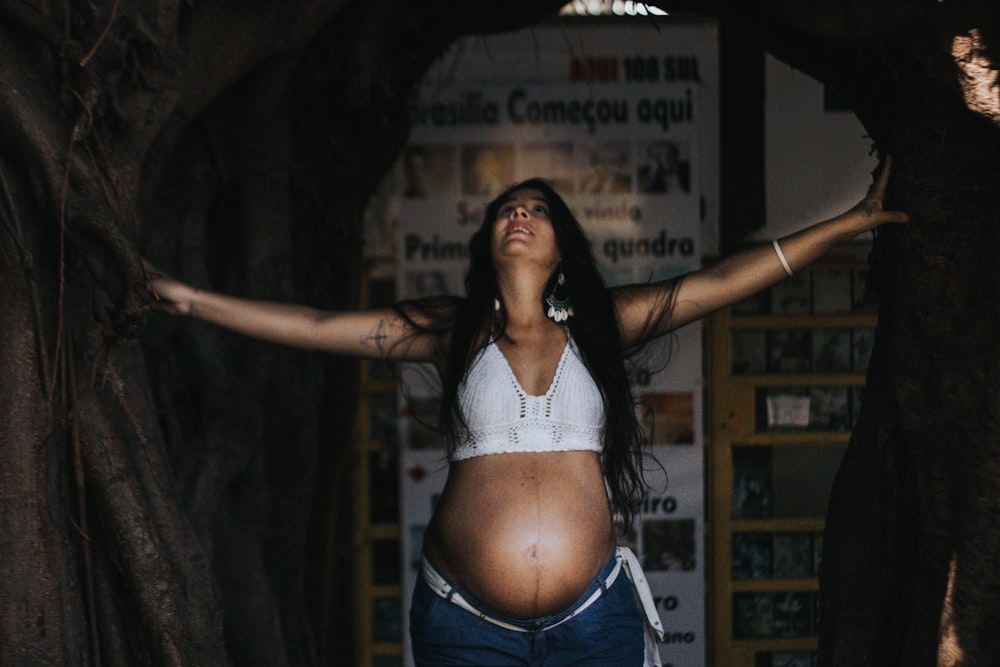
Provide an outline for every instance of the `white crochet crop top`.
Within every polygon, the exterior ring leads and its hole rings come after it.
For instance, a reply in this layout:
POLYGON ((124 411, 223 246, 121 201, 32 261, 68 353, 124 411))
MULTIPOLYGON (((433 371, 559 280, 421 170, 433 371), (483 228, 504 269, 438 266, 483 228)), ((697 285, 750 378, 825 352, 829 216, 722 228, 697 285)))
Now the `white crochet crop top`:
POLYGON ((588 371, 572 338, 568 338, 552 381, 546 393, 540 396, 530 395, 524 391, 500 349, 491 341, 477 354, 458 389, 457 399, 467 426, 464 439, 457 443, 450 457, 452 461, 467 459, 487 454, 586 450, 600 452, 603 448, 604 407, 600 391, 588 371))

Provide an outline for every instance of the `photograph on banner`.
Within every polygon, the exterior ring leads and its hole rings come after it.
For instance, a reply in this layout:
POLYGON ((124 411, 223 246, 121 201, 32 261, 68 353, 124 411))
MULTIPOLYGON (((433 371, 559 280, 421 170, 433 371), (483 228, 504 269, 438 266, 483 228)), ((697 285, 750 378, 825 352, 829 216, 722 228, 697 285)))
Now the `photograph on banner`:
POLYGON ((694 390, 642 393, 639 398, 640 419, 649 442, 655 444, 693 445, 695 441, 695 419, 694 390))
POLYGON ((402 190, 400 194, 406 200, 440 197, 454 197, 458 194, 457 183, 454 176, 457 172, 458 159, 456 146, 452 144, 409 144, 403 152, 401 176, 402 190))

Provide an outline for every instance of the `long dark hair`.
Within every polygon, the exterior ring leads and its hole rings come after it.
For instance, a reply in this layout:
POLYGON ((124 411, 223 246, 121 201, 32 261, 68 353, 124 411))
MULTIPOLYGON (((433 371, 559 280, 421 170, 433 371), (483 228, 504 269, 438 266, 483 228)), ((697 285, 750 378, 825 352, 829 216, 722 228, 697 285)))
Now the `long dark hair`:
MULTIPOLYGON (((532 178, 511 186, 487 205, 482 224, 470 239, 470 265, 465 281, 466 299, 458 301, 449 324, 451 330, 442 379, 442 424, 450 448, 461 441, 465 424, 457 399, 458 388, 472 360, 486 339, 503 335, 503 311, 494 316, 494 300, 498 297, 497 276, 491 253, 491 232, 501 204, 517 189, 541 190, 549 206, 549 215, 561 257, 559 269, 565 276, 566 289, 572 300, 575 315, 566 323, 588 369, 603 397, 605 417, 601 463, 609 491, 612 512, 620 516, 626 528, 631 526, 634 513, 645 489, 641 463, 643 436, 625 365, 625 353, 612 296, 599 271, 588 239, 564 200, 544 179, 532 178)), ((544 293, 549 294, 557 279, 554 272, 544 293)))

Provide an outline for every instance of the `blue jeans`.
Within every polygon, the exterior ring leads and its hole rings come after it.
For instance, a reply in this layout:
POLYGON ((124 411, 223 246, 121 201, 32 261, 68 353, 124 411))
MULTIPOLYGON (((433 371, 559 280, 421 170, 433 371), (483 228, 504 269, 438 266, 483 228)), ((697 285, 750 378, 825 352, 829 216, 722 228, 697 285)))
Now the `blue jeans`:
POLYGON ((642 666, 644 657, 644 620, 630 582, 623 570, 607 588, 604 582, 616 567, 615 556, 604 567, 578 602, 559 614, 530 619, 514 619, 501 616, 483 607, 469 595, 450 582, 443 580, 478 611, 516 629, 501 626, 484 619, 435 593, 422 575, 417 577, 410 613, 410 630, 414 661, 417 667, 442 667, 454 665, 548 667, 576 666, 613 667, 642 666), (594 602, 581 611, 575 612, 599 589, 605 590, 594 602))

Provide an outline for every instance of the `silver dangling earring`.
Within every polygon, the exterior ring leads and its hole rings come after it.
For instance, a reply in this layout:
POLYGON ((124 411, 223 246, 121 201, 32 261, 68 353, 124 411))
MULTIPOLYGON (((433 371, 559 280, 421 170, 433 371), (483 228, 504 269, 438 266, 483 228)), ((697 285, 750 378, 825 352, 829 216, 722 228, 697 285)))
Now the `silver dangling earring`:
POLYGON ((544 299, 548 307, 546 316, 558 323, 567 321, 574 313, 571 299, 565 293, 565 276, 560 269, 556 284, 551 293, 544 299), (564 293, 562 297, 557 296, 557 292, 562 288, 564 293))
POLYGON ((499 299, 500 298, 495 298, 494 301, 494 311, 498 312, 501 308, 501 303, 499 299))

